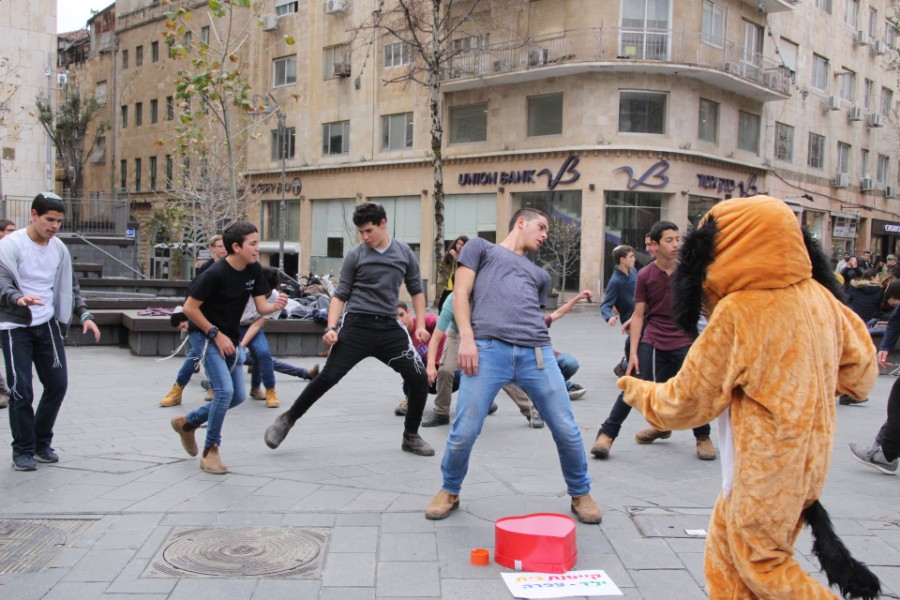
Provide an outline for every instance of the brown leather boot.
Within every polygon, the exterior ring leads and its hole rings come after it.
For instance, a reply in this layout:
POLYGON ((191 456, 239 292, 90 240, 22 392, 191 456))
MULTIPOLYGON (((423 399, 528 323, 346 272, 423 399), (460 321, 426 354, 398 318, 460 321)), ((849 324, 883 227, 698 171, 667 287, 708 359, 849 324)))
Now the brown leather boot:
POLYGON ((651 427, 636 434, 635 441, 640 444, 650 444, 659 439, 667 439, 671 437, 671 431, 661 430, 651 427))
POLYGON ((308 370, 306 378, 308 380, 312 380, 318 375, 320 371, 320 367, 317 362, 313 367, 308 370))
POLYGON ((717 454, 709 436, 698 436, 696 439, 696 450, 698 459, 710 461, 716 459, 717 454))
POLYGON ((596 503, 588 493, 583 496, 572 496, 571 510, 579 521, 586 524, 599 524, 602 519, 601 511, 596 503))
POLYGON ((595 458, 602 459, 607 459, 610 453, 611 447, 614 441, 614 439, 601 431, 598 435, 591 449, 591 453, 595 458))
POLYGON ((249 397, 255 400, 266 400, 266 394, 258 387, 253 387, 249 393, 249 397))
POLYGON ((413 434, 404 432, 402 440, 401 449, 414 454, 422 456, 434 456, 435 452, 434 449, 417 434, 413 434))
POLYGON ((442 489, 427 505, 425 515, 427 519, 434 520, 439 520, 447 518, 451 512, 457 509, 459 505, 459 496, 454 494, 450 494, 442 489))
POLYGON ((280 404, 278 397, 274 388, 266 388, 265 396, 266 404, 266 408, 278 408, 280 404))
POLYGON ((212 474, 226 474, 228 471, 227 466, 222 463, 217 444, 204 449, 200 462, 201 468, 206 472, 212 474))
POLYGON ((197 426, 187 422, 186 416, 182 415, 173 418, 170 423, 172 427, 180 436, 182 445, 186 452, 191 456, 197 456, 198 452, 198 448, 195 437, 195 433, 197 426))

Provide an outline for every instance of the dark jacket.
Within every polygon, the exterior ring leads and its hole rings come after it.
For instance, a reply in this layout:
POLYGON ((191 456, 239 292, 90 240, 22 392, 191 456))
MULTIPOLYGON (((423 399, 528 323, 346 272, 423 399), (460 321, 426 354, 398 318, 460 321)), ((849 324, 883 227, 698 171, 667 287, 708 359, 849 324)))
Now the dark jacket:
POLYGON ((865 322, 873 318, 880 309, 883 289, 877 281, 861 279, 853 280, 846 288, 848 299, 848 306, 865 322))
POLYGON ((612 310, 613 306, 618 311, 620 319, 623 323, 632 317, 635 305, 634 293, 637 277, 637 270, 632 268, 627 276, 620 269, 616 268, 607 284, 603 301, 600 307, 601 314, 607 322, 613 315, 612 310))

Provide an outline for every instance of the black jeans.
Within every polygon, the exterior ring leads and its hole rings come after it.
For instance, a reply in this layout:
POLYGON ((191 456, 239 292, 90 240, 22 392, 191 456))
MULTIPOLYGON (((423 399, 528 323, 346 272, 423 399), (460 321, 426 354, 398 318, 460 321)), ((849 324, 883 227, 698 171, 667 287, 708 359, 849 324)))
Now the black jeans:
POLYGON ((394 317, 353 313, 347 313, 344 318, 337 343, 333 346, 322 370, 303 390, 288 411, 292 419, 300 419, 314 403, 343 378, 354 366, 367 357, 374 357, 398 372, 409 387, 408 406, 405 422, 405 431, 416 434, 422 418, 428 391, 428 382, 424 364, 413 347, 406 328, 394 317))
MULTIPOLYGON (((645 343, 640 343, 638 349, 638 359, 641 373, 635 376, 647 381, 666 382, 678 372, 690 348, 689 346, 669 351, 656 350, 652 345, 645 343)), ((601 431, 614 439, 618 436, 622 425, 629 414, 632 408, 624 402, 622 393, 620 393, 615 402, 610 414, 601 426, 601 431)), ((710 434, 711 429, 709 423, 693 429, 695 437, 706 436, 710 434)))
POLYGON ((13 454, 31 455, 50 448, 53 436, 53 428, 67 389, 67 367, 63 341, 59 327, 55 319, 41 325, 0 331, 8 383, 10 388, 9 416, 13 454), (44 388, 37 410, 33 408, 34 394, 33 390, 32 365, 44 388))
POLYGON ((887 419, 881 428, 877 436, 876 441, 881 447, 886 460, 891 461, 900 456, 900 378, 897 378, 892 386, 888 401, 887 414, 887 419))

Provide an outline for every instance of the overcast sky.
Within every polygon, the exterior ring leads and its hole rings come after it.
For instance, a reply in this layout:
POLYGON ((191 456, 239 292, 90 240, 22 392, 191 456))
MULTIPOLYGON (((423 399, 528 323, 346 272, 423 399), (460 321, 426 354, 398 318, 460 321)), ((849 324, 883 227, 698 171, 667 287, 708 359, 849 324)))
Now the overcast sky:
POLYGON ((96 11, 105 8, 114 2, 111 0, 57 0, 57 12, 58 16, 57 21, 58 25, 57 30, 58 33, 72 31, 84 28, 91 15, 91 9, 96 11))

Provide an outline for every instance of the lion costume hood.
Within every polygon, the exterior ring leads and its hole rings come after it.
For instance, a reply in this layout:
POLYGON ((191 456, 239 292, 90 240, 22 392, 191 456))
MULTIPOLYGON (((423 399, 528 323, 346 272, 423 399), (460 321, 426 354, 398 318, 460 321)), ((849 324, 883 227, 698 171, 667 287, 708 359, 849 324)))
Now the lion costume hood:
MULTIPOLYGON (((796 217, 785 203, 767 195, 723 201, 715 206, 685 240, 673 280, 674 320, 685 330, 696 334, 700 314, 708 315, 708 325, 693 344, 678 374, 663 384, 624 377, 617 382, 627 403, 639 409, 653 426, 664 430, 693 428, 717 419, 724 485, 711 519, 704 563, 710 598, 834 598, 833 594, 809 576, 793 559, 793 545, 805 515, 817 537, 841 544, 826 526, 827 515, 818 503, 828 469, 835 430, 835 395, 844 394, 865 398, 877 378, 876 351, 864 323, 841 302, 839 289, 818 243, 801 230, 796 217)), ((878 588, 874 574, 859 587, 854 568, 849 576, 835 575, 834 581, 845 593, 873 598, 878 588)), ((830 553, 817 548, 831 582, 827 560, 846 562, 850 555, 830 553)))

